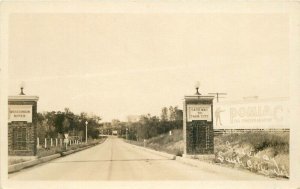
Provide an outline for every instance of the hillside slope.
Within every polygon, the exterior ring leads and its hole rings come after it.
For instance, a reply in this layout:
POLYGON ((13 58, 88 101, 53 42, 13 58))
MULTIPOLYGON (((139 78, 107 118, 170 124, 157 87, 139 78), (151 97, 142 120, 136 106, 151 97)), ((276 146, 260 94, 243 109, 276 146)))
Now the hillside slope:
MULTIPOLYGON (((220 135, 214 137, 215 149, 215 158, 212 163, 215 163, 236 168, 247 169, 253 172, 255 172, 273 177, 282 177, 286 178, 289 177, 289 132, 273 132, 261 131, 259 132, 255 132, 239 133, 220 135)), ((183 155, 183 147, 184 147, 182 130, 173 130, 172 135, 164 134, 149 139, 144 142, 130 141, 130 143, 150 148, 158 151, 162 151, 179 156, 183 155)))

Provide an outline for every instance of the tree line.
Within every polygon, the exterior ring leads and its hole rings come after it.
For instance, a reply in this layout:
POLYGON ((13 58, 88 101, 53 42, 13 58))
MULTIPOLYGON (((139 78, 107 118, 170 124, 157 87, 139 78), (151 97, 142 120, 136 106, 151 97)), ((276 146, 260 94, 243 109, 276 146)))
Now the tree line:
POLYGON ((99 138, 99 127, 101 126, 100 122, 101 118, 95 115, 88 115, 87 113, 83 112, 79 114, 74 113, 67 108, 65 108, 63 112, 59 111, 54 111, 48 112, 38 113, 37 135, 40 139, 49 138, 64 138, 64 133, 68 133, 70 137, 76 137, 85 140, 85 123, 87 120, 88 124, 87 129, 88 137, 95 138, 99 138))
POLYGON ((183 125, 182 119, 183 115, 182 111, 176 106, 172 106, 168 107, 162 107, 160 118, 159 116, 152 116, 151 114, 141 115, 137 121, 122 122, 116 119, 112 120, 111 122, 101 123, 101 117, 94 115, 89 115, 84 112, 77 114, 73 113, 70 109, 66 108, 62 111, 54 111, 48 112, 38 113, 37 136, 42 140, 45 138, 64 138, 64 134, 68 133, 70 137, 76 137, 85 140, 85 123, 87 120, 88 124, 87 130, 88 137, 94 138, 98 138, 100 134, 111 135, 113 131, 117 131, 119 136, 126 138, 130 140, 139 140, 148 139, 167 132, 174 129, 182 129, 183 125))

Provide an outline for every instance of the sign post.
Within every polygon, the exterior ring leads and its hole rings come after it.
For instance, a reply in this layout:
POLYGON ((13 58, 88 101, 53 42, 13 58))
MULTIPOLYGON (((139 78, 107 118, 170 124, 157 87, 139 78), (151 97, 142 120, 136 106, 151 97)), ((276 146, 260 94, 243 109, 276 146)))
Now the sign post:
POLYGON ((184 112, 183 122, 184 156, 196 156, 200 158, 213 158, 214 154, 214 142, 213 119, 213 102, 214 96, 204 96, 199 93, 197 87, 197 94, 189 96, 185 96, 184 101, 183 114, 184 112))
POLYGON ((65 136, 64 141, 66 149, 67 151, 67 147, 69 142, 68 135, 70 134, 66 133, 63 135, 65 136))

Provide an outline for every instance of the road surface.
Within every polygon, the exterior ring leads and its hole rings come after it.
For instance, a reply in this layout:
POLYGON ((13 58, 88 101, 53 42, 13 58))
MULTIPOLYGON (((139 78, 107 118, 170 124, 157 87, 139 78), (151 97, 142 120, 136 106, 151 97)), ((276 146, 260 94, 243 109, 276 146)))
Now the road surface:
POLYGON ((226 171, 217 165, 212 168, 191 166, 159 155, 154 154, 148 151, 143 150, 139 147, 134 146, 114 137, 109 137, 104 143, 76 153, 44 163, 9 175, 9 180, 133 180, 131 181, 150 180, 162 181, 165 180, 268 180, 268 178, 250 173, 229 169, 226 171))

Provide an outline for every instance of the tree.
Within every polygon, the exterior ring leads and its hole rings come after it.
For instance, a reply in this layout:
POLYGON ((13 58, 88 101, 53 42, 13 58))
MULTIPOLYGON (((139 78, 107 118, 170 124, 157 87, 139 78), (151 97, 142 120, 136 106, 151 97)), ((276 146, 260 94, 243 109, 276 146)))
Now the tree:
POLYGON ((169 108, 169 119, 170 121, 174 121, 176 116, 174 109, 171 105, 169 108))
POLYGON ((70 123, 69 119, 65 117, 63 123, 63 131, 66 133, 69 131, 70 123))
POLYGON ((163 107, 161 113, 161 120, 163 121, 167 121, 168 119, 168 111, 167 107, 163 107))

